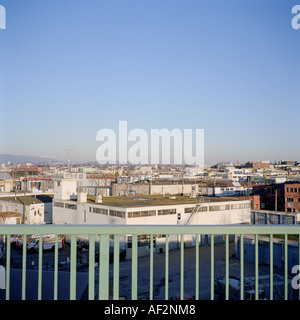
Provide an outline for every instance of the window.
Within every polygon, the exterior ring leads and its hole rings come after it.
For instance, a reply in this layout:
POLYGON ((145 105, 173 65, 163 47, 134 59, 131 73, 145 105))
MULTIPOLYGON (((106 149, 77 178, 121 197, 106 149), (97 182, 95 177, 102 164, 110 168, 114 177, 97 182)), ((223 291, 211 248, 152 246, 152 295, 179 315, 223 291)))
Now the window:
POLYGON ((220 210, 230 210, 230 205, 220 205, 219 208, 220 206, 220 210))
POLYGON ((93 207, 93 213, 101 214, 106 215, 108 215, 108 210, 106 209, 95 207, 93 207))
MULTIPOLYGON (((206 206, 202 206, 198 208, 198 212, 206 212, 208 207, 206 206)), ((184 211, 186 213, 191 213, 193 211, 194 207, 189 207, 191 208, 185 208, 184 211)))
POLYGON ((60 181, 57 181, 57 186, 60 187, 60 181))
POLYGON ((244 204, 232 204, 231 207, 231 209, 243 209, 244 208, 244 204))
POLYGON ((135 218, 151 216, 156 216, 156 211, 154 210, 151 210, 147 211, 140 211, 132 212, 128 212, 128 218, 135 218))
POLYGON ((167 215, 176 214, 176 209, 166 209, 162 210, 158 210, 158 215, 167 215))
POLYGON ((286 201, 289 202, 293 202, 293 198, 286 198, 286 201))
POLYGON ((211 205, 213 206, 209 206, 209 211, 219 211, 220 210, 220 206, 216 205, 211 205))
POLYGON ((64 203, 58 202, 54 202, 54 206, 57 207, 65 208, 64 207, 64 203))
POLYGON ((76 210, 77 210, 77 205, 73 204, 67 204, 66 202, 65 207, 66 208, 76 210))
POLYGON ((111 216, 115 216, 123 218, 125 218, 125 212, 121 211, 113 210, 109 210, 109 215, 111 216))

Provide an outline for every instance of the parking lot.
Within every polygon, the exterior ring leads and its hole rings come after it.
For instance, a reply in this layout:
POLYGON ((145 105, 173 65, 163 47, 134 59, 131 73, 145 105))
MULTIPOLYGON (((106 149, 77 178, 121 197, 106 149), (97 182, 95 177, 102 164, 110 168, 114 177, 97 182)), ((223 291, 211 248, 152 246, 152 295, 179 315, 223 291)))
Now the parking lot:
MULTIPOLYGON (((210 254, 211 250, 210 246, 199 246, 199 298, 205 300, 210 299, 211 258, 210 254)), ((192 298, 196 297, 195 270, 196 263, 195 258, 195 247, 190 247, 184 249, 184 293, 192 298)), ((169 266, 168 299, 175 299, 180 293, 180 278, 181 274, 180 265, 180 249, 169 250, 169 266)), ((154 253, 153 288, 153 295, 154 299, 165 299, 165 253, 154 253)), ((149 300, 150 266, 150 257, 146 256, 138 259, 138 299, 145 300, 149 300)), ((84 252, 77 250, 77 287, 82 289, 77 296, 78 299, 87 299, 88 277, 88 251, 84 252)), ((70 247, 67 242, 64 247, 59 252, 59 290, 64 290, 66 293, 60 297, 63 299, 68 298, 69 286, 69 273, 70 247)), ((120 261, 119 272, 119 296, 123 299, 131 299, 131 260, 120 261)), ((53 287, 54 251, 43 251, 43 295, 52 298, 48 295, 47 290, 53 291, 53 287)), ((214 260, 214 278, 216 279, 225 276, 225 245, 223 243, 215 245, 214 260)), ((26 261, 27 265, 27 277, 31 277, 27 282, 28 292, 34 292, 29 286, 37 286, 36 281, 31 279, 37 279, 38 261, 38 253, 28 253, 26 261)), ((16 279, 12 279, 12 282, 16 288, 17 278, 21 284, 22 251, 22 247, 12 247, 11 254, 11 258, 12 278, 16 270, 16 279)), ((240 264, 239 260, 235 258, 235 247, 234 243, 230 243, 230 255, 229 264, 230 276, 240 277, 240 264)), ((255 276, 255 271, 254 264, 245 262, 244 267, 244 277, 255 276)), ((99 276, 99 271, 98 266, 95 266, 95 296, 96 300, 98 296, 99 276)), ((265 265, 259 265, 259 275, 265 275, 269 274, 269 266, 265 265)), ((113 262, 110 265, 110 295, 113 295, 113 262)), ((274 273, 282 274, 282 270, 277 270, 274 267, 274 273)), ((11 292, 15 289, 11 286, 11 292)))

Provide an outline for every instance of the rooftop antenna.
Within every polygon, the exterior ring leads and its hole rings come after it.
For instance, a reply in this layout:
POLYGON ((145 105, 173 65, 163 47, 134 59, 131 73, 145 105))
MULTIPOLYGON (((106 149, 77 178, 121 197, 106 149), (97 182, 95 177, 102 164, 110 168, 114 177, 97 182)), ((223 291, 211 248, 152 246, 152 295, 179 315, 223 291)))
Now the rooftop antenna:
POLYGON ((75 151, 72 149, 68 149, 68 169, 70 166, 71 161, 70 152, 71 152, 75 151))

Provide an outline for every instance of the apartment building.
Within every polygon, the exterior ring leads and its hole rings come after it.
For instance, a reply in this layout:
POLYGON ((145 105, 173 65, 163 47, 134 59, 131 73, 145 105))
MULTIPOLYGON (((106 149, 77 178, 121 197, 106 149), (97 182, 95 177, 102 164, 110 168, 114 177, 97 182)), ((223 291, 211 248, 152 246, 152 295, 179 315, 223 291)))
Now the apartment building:
POLYGON ((289 212, 300 213, 300 182, 291 182, 285 184, 285 212, 289 212))

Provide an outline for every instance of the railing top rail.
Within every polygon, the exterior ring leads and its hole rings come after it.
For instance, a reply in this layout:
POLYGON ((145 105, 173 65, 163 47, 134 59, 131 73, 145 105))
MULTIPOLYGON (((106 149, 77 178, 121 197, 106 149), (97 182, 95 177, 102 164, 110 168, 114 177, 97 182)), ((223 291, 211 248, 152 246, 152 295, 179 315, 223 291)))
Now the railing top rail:
POLYGON ((70 235, 74 234, 81 235, 117 234, 121 235, 128 234, 145 234, 149 235, 154 234, 300 234, 300 225, 277 225, 271 224, 273 225, 0 225, 0 234, 65 234, 70 235))

